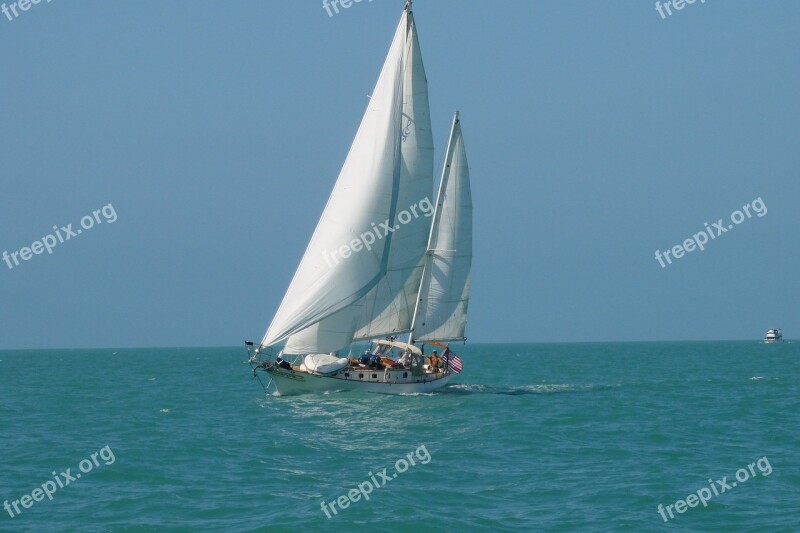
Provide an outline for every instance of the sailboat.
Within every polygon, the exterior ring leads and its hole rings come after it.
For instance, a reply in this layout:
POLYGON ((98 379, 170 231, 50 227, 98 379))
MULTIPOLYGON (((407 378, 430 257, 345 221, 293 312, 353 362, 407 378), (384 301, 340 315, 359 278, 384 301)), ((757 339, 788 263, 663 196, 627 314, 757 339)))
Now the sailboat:
POLYGON ((469 295, 472 254, 472 203, 467 162, 458 111, 453 118, 435 204, 429 202, 433 189, 433 145, 427 82, 411 2, 407 1, 382 68, 359 127, 324 211, 274 318, 260 343, 245 341, 252 369, 268 393, 281 395, 320 391, 351 390, 393 394, 428 392, 445 386, 462 367, 460 359, 449 348, 449 342, 464 341, 469 295), (361 342, 369 346, 364 354, 353 354, 353 345, 361 342), (442 348, 425 354, 426 345, 442 348))

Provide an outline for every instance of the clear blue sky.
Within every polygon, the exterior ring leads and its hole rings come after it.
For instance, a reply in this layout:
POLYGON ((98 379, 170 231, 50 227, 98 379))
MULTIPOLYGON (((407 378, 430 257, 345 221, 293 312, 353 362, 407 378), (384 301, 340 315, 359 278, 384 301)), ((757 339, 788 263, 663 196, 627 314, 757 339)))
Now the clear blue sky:
MULTIPOLYGON (((782 327, 787 337, 800 338, 800 102, 800 1, 699 0, 663 20, 650 2, 416 0, 414 7, 428 76, 438 165, 453 111, 460 110, 473 181, 475 233, 469 337, 474 342, 719 339, 760 338, 768 327, 782 327), (676 245, 759 196, 769 214, 753 218, 662 270, 653 253, 676 245)), ((0 348, 234 345, 246 338, 259 339, 273 316, 314 228, 346 154, 402 10, 402 0, 366 0, 330 18, 319 1, 192 1, 90 2, 55 0, 35 5, 12 21, 0 14, 0 251, 14 252, 51 232, 111 203, 119 216, 11 269, 0 261, 0 348)))

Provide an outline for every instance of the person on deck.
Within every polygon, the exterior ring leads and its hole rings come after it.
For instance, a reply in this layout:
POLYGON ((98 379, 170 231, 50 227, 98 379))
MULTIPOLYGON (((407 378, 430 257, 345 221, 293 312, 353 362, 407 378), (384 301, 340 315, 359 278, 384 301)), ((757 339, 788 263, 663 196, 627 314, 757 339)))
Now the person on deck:
POLYGON ((433 350, 432 354, 429 359, 429 367, 432 372, 437 372, 440 365, 441 360, 438 356, 437 350, 433 350))

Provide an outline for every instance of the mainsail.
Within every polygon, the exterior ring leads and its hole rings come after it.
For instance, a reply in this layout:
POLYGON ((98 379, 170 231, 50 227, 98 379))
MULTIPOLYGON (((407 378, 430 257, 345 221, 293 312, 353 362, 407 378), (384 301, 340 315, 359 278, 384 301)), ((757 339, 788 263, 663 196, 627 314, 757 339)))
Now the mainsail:
POLYGON ((410 20, 405 66, 403 108, 402 117, 400 185, 398 192, 397 214, 424 201, 431 208, 425 216, 418 212, 412 218, 404 217, 393 224, 400 227, 393 235, 390 263, 384 278, 364 300, 360 316, 366 320, 354 335, 354 340, 369 339, 406 332, 410 330, 423 267, 425 249, 429 235, 433 205, 430 197, 433 187, 434 151, 428 94, 428 88, 416 30, 413 20, 413 15, 409 14, 410 20))
POLYGON ((265 347, 288 338, 285 353, 315 353, 336 351, 350 343, 359 329, 369 335, 410 329, 413 307, 420 277, 430 218, 422 216, 401 225, 397 222, 398 213, 426 198, 432 187, 432 142, 426 82, 410 3, 404 11, 361 124, 327 205, 280 307, 261 343, 265 347), (356 244, 383 222, 397 231, 387 234, 368 249, 356 244), (341 247, 356 252, 334 256, 341 247))
POLYGON ((468 167, 459 118, 456 112, 452 125, 437 202, 436 210, 433 218, 428 247, 411 338, 415 341, 444 341, 463 340, 467 316, 472 256, 472 202, 468 167))

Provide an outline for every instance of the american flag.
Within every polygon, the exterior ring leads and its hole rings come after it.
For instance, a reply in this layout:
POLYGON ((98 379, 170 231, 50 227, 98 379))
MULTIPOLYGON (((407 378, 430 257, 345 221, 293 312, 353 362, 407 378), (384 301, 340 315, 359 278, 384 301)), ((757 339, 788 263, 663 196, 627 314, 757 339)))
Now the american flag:
POLYGON ((447 365, 450 371, 457 374, 461 373, 463 366, 461 359, 456 354, 449 350, 449 347, 446 347, 442 357, 447 361, 447 365))

